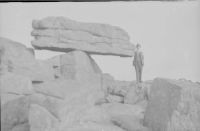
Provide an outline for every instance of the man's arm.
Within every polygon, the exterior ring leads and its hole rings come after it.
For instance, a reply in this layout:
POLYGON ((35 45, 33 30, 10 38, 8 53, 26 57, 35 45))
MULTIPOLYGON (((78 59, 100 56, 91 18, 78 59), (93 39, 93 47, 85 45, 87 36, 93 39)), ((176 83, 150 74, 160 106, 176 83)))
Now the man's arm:
POLYGON ((135 54, 134 52, 133 62, 132 63, 134 67, 135 65, 135 54))
POLYGON ((142 52, 140 52, 140 54, 142 65, 144 65, 144 56, 142 52))
POLYGON ((135 65, 135 61, 134 59, 132 64, 133 64, 134 67, 135 65))

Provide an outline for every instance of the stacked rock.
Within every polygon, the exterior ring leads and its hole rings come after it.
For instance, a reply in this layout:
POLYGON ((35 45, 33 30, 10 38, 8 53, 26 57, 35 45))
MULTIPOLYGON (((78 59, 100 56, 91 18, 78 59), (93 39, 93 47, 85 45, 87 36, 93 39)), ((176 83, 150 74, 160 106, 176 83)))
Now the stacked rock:
POLYGON ((132 81, 117 81, 111 75, 103 73, 96 62, 89 54, 112 55, 129 57, 134 54, 134 45, 130 43, 128 34, 120 28, 103 24, 78 22, 61 17, 50 17, 37 21, 33 21, 33 30, 32 35, 36 38, 31 44, 37 49, 45 49, 65 52, 66 53, 46 60, 37 60, 34 56, 34 50, 26 47, 22 44, 4 38, 0 38, 0 76, 1 120, 1 131, 137 131, 200 131, 200 88, 199 84, 188 81, 157 78, 152 81, 146 81, 142 83, 142 90, 137 90, 136 82, 132 81))
POLYGON ((111 55, 124 56, 128 57, 133 56, 134 52, 134 45, 130 43, 128 33, 121 29, 121 28, 105 24, 79 22, 62 17, 48 17, 41 20, 34 20, 32 24, 34 30, 33 30, 31 34, 36 38, 33 42, 32 40, 32 45, 37 49, 46 49, 51 50, 68 52, 72 50, 79 50, 87 52, 92 54, 111 55))
POLYGON ((62 17, 50 17, 33 22, 33 29, 32 34, 35 38, 32 42, 34 49, 42 49, 62 52, 66 53, 46 60, 39 60, 35 59, 34 52, 22 44, 4 38, 0 38, 0 49, 1 59, 0 68, 1 77, 0 81, 1 85, 1 108, 3 131, 42 131, 46 130, 51 131, 81 131, 79 130, 110 131, 143 130, 142 122, 144 109, 138 105, 124 104, 123 100, 131 82, 127 82, 117 81, 111 76, 104 74, 91 56, 92 54, 105 55, 112 55, 126 57, 131 57, 134 53, 134 45, 130 43, 128 34, 120 28, 104 24, 78 22, 62 17))

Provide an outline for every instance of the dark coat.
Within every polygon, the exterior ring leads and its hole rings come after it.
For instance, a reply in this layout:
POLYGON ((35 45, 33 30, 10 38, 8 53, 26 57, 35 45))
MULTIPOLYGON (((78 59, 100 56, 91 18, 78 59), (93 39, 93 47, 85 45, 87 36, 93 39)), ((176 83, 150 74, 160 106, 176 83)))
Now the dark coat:
POLYGON ((142 52, 135 52, 134 56, 133 65, 138 67, 142 67, 144 64, 144 57, 142 52))

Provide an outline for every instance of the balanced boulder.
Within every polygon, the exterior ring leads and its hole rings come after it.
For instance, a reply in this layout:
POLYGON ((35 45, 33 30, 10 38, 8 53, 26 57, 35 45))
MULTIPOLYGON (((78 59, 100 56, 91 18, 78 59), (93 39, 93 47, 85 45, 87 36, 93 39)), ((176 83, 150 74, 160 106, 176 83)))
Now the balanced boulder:
POLYGON ((129 57, 133 56, 134 52, 134 45, 130 43, 128 33, 126 32, 122 29, 118 27, 109 25, 108 24, 90 23, 79 22, 63 17, 48 17, 41 20, 33 20, 33 21, 32 25, 34 29, 32 32, 32 36, 34 36, 36 40, 32 41, 32 45, 37 49, 44 49, 57 51, 68 52, 72 50, 80 50, 93 54, 110 55, 125 56, 129 57))

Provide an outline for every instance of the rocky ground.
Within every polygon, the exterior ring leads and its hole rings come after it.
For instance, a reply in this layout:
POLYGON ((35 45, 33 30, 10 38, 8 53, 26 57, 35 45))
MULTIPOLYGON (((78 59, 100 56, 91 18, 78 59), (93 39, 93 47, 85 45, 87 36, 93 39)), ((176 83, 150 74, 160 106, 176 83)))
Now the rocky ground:
POLYGON ((135 81, 119 81, 114 79, 111 75, 103 73, 95 61, 91 56, 92 54, 107 55, 114 55, 124 57, 131 57, 134 53, 134 46, 130 44, 128 34, 123 30, 117 27, 103 24, 77 22, 66 18, 58 17, 48 17, 48 18, 33 21, 33 30, 32 34, 36 39, 31 43, 35 49, 55 50, 64 52, 66 53, 46 60, 36 60, 34 54, 34 49, 25 47, 23 44, 9 40, 5 38, 0 39, 0 60, 1 108, 1 130, 4 131, 200 131, 200 84, 183 79, 179 80, 175 80, 163 78, 157 78, 151 81, 146 81, 142 83, 142 89, 138 89, 135 81))

